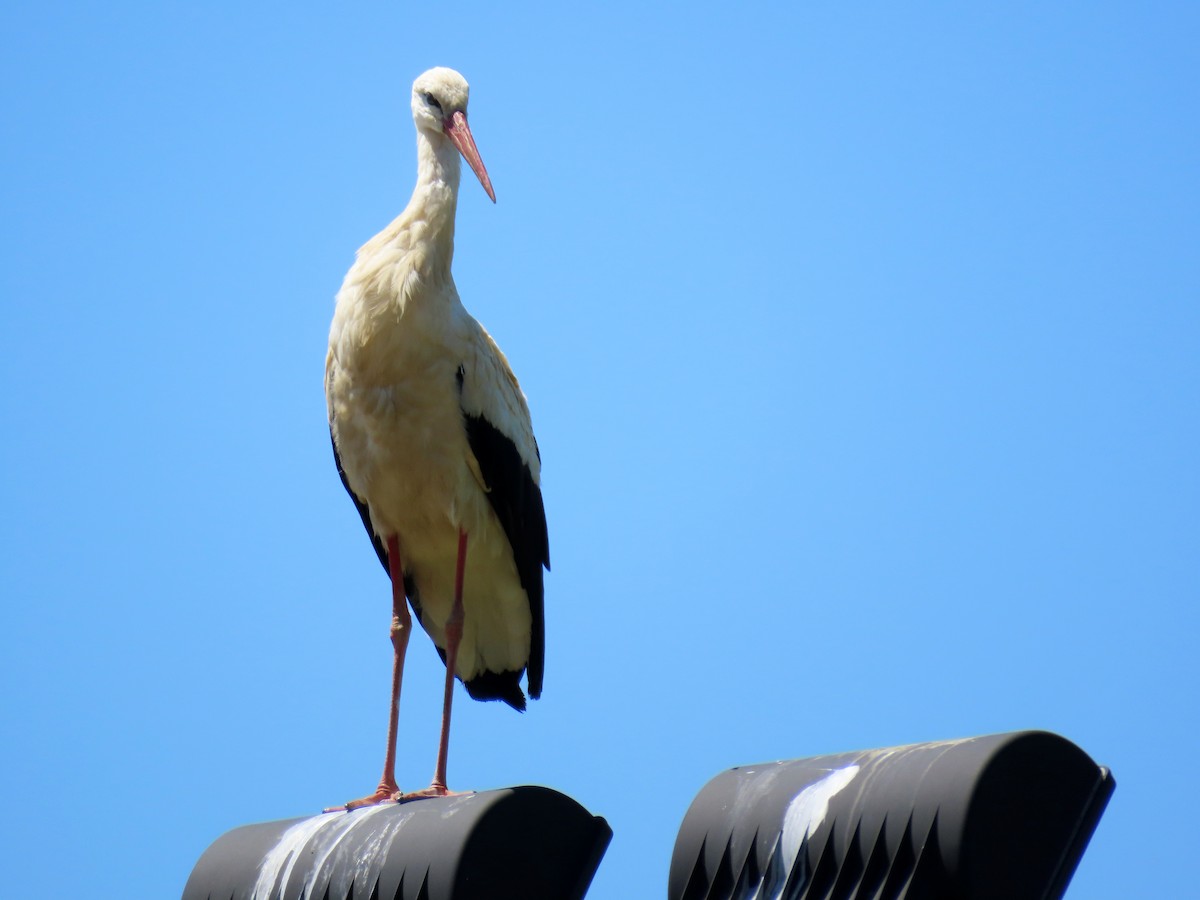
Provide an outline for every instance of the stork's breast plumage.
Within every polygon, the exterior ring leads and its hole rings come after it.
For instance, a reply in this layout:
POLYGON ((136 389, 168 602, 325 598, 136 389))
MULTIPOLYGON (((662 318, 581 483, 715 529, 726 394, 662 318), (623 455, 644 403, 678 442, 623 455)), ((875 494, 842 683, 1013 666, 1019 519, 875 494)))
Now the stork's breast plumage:
POLYGON ((368 503, 377 533, 406 535, 417 529, 467 525, 462 519, 463 495, 469 492, 464 480, 473 480, 467 460, 469 451, 457 397, 455 356, 437 342, 402 327, 403 321, 388 331, 365 334, 353 327, 343 329, 342 340, 331 347, 332 364, 329 379, 330 420, 351 489, 368 503))

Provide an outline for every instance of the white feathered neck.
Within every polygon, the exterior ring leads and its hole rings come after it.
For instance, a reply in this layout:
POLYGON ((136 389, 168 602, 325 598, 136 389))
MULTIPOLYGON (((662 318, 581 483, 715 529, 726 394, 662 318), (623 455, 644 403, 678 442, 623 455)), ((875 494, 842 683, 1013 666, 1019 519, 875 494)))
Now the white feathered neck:
POLYGON ((359 262, 389 248, 409 252, 419 247, 424 251, 409 259, 413 269, 435 281, 448 280, 454 249, 454 238, 457 198, 461 175, 461 163, 458 151, 451 141, 440 134, 428 134, 422 129, 417 129, 417 180, 409 203, 397 218, 360 248, 357 255, 359 262))

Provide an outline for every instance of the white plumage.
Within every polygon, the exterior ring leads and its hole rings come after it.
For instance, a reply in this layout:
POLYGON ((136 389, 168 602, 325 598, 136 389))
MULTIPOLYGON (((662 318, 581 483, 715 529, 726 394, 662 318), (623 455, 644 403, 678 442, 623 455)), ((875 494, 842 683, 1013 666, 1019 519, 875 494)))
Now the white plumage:
MULTIPOLYGON (((339 293, 330 334, 325 384, 331 433, 339 471, 394 582, 393 638, 397 658, 393 692, 397 695, 407 637, 405 594, 445 660, 457 660, 448 675, 441 749, 431 793, 445 793, 445 756, 453 675, 457 675, 477 699, 501 699, 521 710, 525 704, 518 680, 526 669, 530 696, 540 695, 543 663, 542 567, 550 564, 540 489, 540 461, 526 400, 503 354, 489 335, 464 309, 450 275, 461 152, 493 200, 495 196, 466 122, 467 82, 455 71, 437 67, 421 75, 413 85, 412 108, 418 136, 418 182, 406 210, 360 249, 339 293), (456 570, 464 564, 461 593, 461 640, 455 652, 456 570)), ((397 794, 393 775, 395 695, 388 757, 380 789, 357 806, 397 794)))

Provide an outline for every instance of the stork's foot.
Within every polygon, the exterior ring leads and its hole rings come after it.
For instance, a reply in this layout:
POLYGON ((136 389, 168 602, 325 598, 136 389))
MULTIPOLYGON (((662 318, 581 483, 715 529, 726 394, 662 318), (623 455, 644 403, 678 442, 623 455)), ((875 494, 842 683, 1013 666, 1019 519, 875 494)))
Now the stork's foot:
POLYGON ((422 790, 407 793, 399 794, 396 798, 400 803, 436 797, 445 797, 462 796, 473 793, 473 791, 451 791, 447 789, 445 785, 435 782, 428 787, 422 790))
POLYGON ((395 783, 382 782, 373 794, 351 801, 343 805, 324 809, 324 813, 347 811, 378 805, 382 803, 401 800, 403 796, 395 783))

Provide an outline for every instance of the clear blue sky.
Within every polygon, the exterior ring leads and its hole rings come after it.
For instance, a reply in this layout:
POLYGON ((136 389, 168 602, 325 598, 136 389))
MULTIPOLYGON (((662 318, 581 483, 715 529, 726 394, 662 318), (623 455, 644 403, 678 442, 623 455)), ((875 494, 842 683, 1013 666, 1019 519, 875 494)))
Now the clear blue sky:
MULTIPOLYGON (((1068 894, 1082 899, 1186 895, 1200 792, 1191 759, 1199 743, 1200 441, 1200 15, 1191 3, 682 5, 612 2, 597 10, 505 4, 9 4, 1 15, 3 385, 0 653, 5 886, 12 894, 176 896, 205 846, 237 824, 302 815, 373 788, 382 757, 389 664, 387 583, 333 469, 321 380, 333 297, 355 250, 405 205, 415 176, 410 82, 431 64, 458 67, 472 84, 471 124, 500 202, 464 179, 455 274, 465 303, 506 349, 533 407, 551 535, 545 696, 523 716, 458 695, 449 769, 452 787, 550 784, 608 818, 616 833, 590 897, 662 896, 675 833, 694 794, 730 765, 1028 728, 1059 731, 1115 772, 1119 787, 1068 894)), ((417 788, 432 775, 442 668, 424 635, 416 636, 405 683, 399 780, 417 788)))

